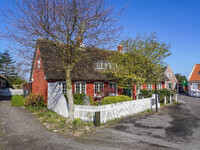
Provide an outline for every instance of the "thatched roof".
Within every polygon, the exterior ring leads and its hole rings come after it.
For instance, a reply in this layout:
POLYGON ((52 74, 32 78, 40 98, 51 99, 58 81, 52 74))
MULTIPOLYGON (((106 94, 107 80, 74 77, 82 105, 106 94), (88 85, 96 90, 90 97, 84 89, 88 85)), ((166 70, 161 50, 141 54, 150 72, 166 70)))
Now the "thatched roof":
MULTIPOLYGON (((108 77, 99 70, 95 69, 95 65, 97 61, 105 60, 107 57, 113 54, 113 51, 95 48, 94 47, 90 48, 86 47, 84 51, 80 51, 81 54, 83 54, 82 58, 81 58, 73 69, 71 74, 72 80, 81 81, 105 81, 105 80, 109 81, 108 77)), ((36 44, 36 49, 39 48, 41 55, 44 70, 46 79, 49 80, 65 80, 65 75, 64 71, 61 67, 62 62, 60 57, 58 53, 58 47, 55 46, 54 42, 47 42, 46 40, 40 39, 39 39, 36 44)), ((31 77, 33 72, 34 60, 33 62, 31 72, 31 77)), ((34 57, 35 60, 36 55, 36 51, 34 57)))

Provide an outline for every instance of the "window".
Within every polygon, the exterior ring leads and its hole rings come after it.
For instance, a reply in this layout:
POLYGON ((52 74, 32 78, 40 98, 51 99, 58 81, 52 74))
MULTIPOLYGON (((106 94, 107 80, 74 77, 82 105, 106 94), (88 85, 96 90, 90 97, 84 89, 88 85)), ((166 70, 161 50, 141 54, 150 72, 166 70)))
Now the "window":
POLYGON ((94 83, 94 94, 96 97, 96 93, 104 88, 104 83, 100 82, 96 82, 98 83, 94 83))
POLYGON ((197 90, 198 88, 198 84, 196 83, 192 83, 192 88, 193 90, 197 90))
POLYGON ((170 77, 172 80, 172 73, 170 73, 170 77))
POLYGON ((200 75, 200 71, 199 70, 198 75, 200 75))
POLYGON ((169 83, 169 87, 171 90, 172 87, 171 83, 169 83))
POLYGON ((109 88, 113 88, 115 90, 115 94, 114 92, 111 96, 117 96, 118 95, 117 92, 118 94, 117 83, 115 82, 110 82, 109 84, 109 88))
POLYGON ((66 86, 66 82, 62 81, 64 82, 59 82, 59 84, 61 87, 63 94, 66 94, 67 91, 66 86))
POLYGON ((157 84, 157 89, 162 89, 162 83, 158 83, 160 84, 157 84))
POLYGON ((106 61, 97 61, 96 64, 96 68, 99 69, 105 69, 109 67, 110 68, 111 67, 111 63, 110 63, 106 61))
POLYGON ((173 87, 175 90, 176 87, 176 83, 173 83, 173 87))
POLYGON ((147 84, 147 90, 152 90, 153 89, 152 84, 147 84))
POLYGON ((75 85, 75 93, 86 94, 86 83, 84 82, 76 82, 75 85))
POLYGON ((169 78, 169 73, 167 73, 167 77, 169 78))
POLYGON ((38 68, 42 67, 41 66, 41 61, 39 57, 38 62, 38 68))

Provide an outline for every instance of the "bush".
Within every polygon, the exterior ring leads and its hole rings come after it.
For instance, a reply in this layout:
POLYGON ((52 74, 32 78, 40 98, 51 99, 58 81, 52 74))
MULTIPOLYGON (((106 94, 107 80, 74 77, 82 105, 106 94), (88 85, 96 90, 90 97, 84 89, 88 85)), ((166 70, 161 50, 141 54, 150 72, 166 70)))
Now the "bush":
MULTIPOLYGON (((172 96, 176 94, 176 91, 164 89, 161 90, 157 90, 158 95, 160 95, 160 103, 164 103, 164 97, 166 96, 168 102, 169 100, 170 94, 172 96)), ((152 96, 152 94, 155 94, 155 90, 148 90, 144 89, 146 90, 141 90, 141 95, 145 98, 153 97, 152 96)))
POLYGON ((87 95, 85 94, 81 94, 77 93, 75 94, 74 95, 74 104, 79 105, 83 105, 83 98, 87 95))
POLYGON ((145 89, 140 91, 142 92, 140 93, 142 97, 147 98, 152 97, 152 93, 153 94, 156 92, 153 90, 147 90, 145 89))
POLYGON ((103 105, 115 103, 120 102, 128 101, 133 100, 129 97, 124 95, 120 95, 118 96, 109 96, 102 99, 101 104, 103 105))
POLYGON ((24 106, 26 107, 29 106, 46 106, 45 99, 42 95, 42 94, 35 93, 31 93, 26 97, 24 106))
MULTIPOLYGON (((83 98, 87 95, 85 94, 81 94, 77 93, 73 95, 74 97, 74 104, 79 105, 83 105, 83 98)), ((88 94, 90 101, 90 105, 97 106, 98 105, 96 101, 94 101, 94 99, 90 96, 88 94)), ((68 103, 67 95, 66 94, 64 95, 68 103)))

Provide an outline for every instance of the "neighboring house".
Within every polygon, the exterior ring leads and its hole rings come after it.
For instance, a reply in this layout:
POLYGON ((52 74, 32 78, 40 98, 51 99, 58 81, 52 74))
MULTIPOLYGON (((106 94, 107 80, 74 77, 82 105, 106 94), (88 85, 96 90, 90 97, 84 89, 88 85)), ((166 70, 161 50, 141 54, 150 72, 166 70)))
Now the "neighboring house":
MULTIPOLYGON (((92 47, 93 48, 86 47, 82 47, 79 53, 84 53, 83 57, 76 65, 73 69, 71 74, 73 89, 73 93, 83 93, 95 97, 97 92, 103 88, 107 87, 114 88, 116 91, 115 95, 123 94, 123 89, 119 89, 117 83, 113 80, 111 80, 104 74, 100 72, 105 69, 111 64, 105 60, 107 57, 113 55, 114 51, 105 50, 92 47)), ((42 93, 45 98, 47 103, 48 87, 48 83, 57 82, 61 85, 64 94, 66 94, 66 89, 65 74, 62 68, 59 68, 61 62, 60 58, 57 53, 57 48, 53 42, 50 42, 43 39, 37 39, 36 47, 33 61, 32 66, 30 80, 32 84, 32 92, 37 93, 42 93)), ((123 50, 122 46, 118 46, 119 51, 123 50)))
POLYGON ((8 88, 9 87, 9 83, 6 77, 4 77, 0 72, 0 89, 8 88))
MULTIPOLYGON (((156 83, 158 91, 160 88, 160 90, 165 88, 165 82, 169 81, 169 80, 165 74, 163 74, 163 76, 160 82, 156 83)), ((141 84, 141 89, 151 90, 155 90, 155 84, 143 84, 142 86, 141 84)))
POLYGON ((195 64, 189 76, 188 81, 188 94, 191 96, 200 97, 200 64, 195 64))
POLYGON ((173 90, 177 89, 177 85, 178 81, 170 66, 168 65, 165 69, 164 73, 167 77, 169 80, 170 81, 165 81, 165 88, 169 90, 173 90))
MULTIPOLYGON (((177 88, 177 85, 178 81, 172 70, 170 66, 168 64, 168 66, 164 68, 164 72, 162 80, 161 79, 160 83, 157 83, 157 89, 164 89, 164 88, 169 90, 173 90, 177 88)), ((143 84, 141 87, 141 89, 154 90, 155 90, 155 84, 143 84)))

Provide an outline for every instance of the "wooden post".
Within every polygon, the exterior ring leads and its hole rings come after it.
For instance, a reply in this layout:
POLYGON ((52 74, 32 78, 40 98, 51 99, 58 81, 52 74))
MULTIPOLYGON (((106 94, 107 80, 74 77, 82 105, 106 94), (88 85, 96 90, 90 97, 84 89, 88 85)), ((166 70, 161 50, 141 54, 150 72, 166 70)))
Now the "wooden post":
POLYGON ((94 124, 96 127, 100 127, 100 112, 95 112, 95 120, 94 124))
POLYGON ((178 102, 178 94, 176 94, 175 97, 176 102, 178 102))
POLYGON ((172 98, 170 94, 170 103, 172 103, 172 98))
POLYGON ((167 100, 165 95, 164 100, 164 104, 166 105, 167 104, 167 100))

